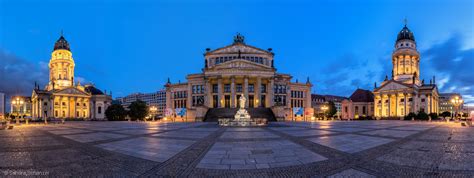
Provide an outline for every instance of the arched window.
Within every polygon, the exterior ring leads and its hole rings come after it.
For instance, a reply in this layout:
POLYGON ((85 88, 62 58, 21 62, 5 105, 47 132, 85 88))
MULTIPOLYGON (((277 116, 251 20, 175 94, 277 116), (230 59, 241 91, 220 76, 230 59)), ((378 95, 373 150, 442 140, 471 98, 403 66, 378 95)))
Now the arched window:
POLYGON ((102 110, 102 107, 100 105, 98 108, 98 114, 101 114, 102 110))

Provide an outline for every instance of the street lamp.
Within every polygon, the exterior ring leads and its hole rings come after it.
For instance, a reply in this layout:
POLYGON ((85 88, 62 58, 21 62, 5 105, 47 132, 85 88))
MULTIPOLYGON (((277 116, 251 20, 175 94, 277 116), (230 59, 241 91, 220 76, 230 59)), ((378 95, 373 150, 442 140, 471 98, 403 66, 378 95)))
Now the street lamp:
POLYGON ((324 104, 321 108, 322 111, 323 109, 323 120, 325 117, 325 113, 327 109, 328 111, 328 107, 325 105, 324 104))
POLYGON ((155 106, 151 106, 150 108, 151 114, 151 118, 152 116, 153 121, 155 121, 155 116, 157 109, 155 106))
POLYGON ((455 96, 455 97, 451 99, 451 102, 452 104, 455 108, 455 119, 457 118, 457 114, 459 109, 459 106, 462 105, 463 101, 459 96, 455 96))
POLYGON ((16 99, 12 100, 13 111, 12 111, 14 115, 15 108, 14 110, 15 106, 17 107, 16 115, 15 120, 16 118, 16 125, 20 125, 20 121, 19 118, 22 113, 21 111, 21 107, 24 103, 23 99, 20 99, 18 96, 16 99))

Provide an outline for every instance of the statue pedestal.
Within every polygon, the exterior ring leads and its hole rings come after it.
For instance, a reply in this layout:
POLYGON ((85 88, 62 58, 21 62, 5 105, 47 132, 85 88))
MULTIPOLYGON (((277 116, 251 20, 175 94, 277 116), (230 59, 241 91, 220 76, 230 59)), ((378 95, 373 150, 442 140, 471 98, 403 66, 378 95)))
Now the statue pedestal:
POLYGON ((252 119, 250 115, 248 113, 244 108, 240 108, 237 112, 234 117, 234 119, 229 118, 223 119, 219 119, 219 125, 222 126, 232 126, 237 127, 256 126, 263 126, 267 125, 267 119, 260 118, 256 119, 252 119))

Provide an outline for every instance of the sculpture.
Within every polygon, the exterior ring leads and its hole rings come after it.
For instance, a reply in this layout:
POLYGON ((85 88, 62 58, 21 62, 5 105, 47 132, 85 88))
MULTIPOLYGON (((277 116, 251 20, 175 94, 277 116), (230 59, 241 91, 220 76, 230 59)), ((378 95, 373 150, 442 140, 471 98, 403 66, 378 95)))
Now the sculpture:
POLYGON ((241 96, 239 100, 240 105, 240 109, 244 109, 245 107, 246 98, 245 97, 242 93, 241 96))

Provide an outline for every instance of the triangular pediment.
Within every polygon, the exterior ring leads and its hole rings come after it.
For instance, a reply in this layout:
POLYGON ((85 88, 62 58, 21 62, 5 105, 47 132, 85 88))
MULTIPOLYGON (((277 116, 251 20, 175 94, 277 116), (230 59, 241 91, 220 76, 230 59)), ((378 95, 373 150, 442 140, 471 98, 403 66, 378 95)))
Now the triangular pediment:
POLYGON ((376 91, 380 92, 381 91, 398 90, 407 89, 411 88, 409 86, 402 84, 399 83, 394 81, 389 81, 383 85, 375 90, 376 91))
POLYGON ((59 90, 54 92, 54 94, 58 94, 62 95, 60 94, 67 95, 83 95, 90 96, 90 94, 84 91, 82 91, 76 88, 64 88, 66 89, 59 90))
POLYGON ((226 54, 239 53, 239 51, 243 54, 269 54, 270 52, 251 46, 239 43, 237 44, 235 44, 220 48, 217 49, 213 51, 209 52, 209 54, 226 54))
POLYGON ((214 66, 209 69, 212 70, 226 70, 230 69, 245 70, 260 71, 265 70, 269 71, 273 70, 271 67, 253 62, 245 60, 239 59, 236 60, 228 61, 214 66))

